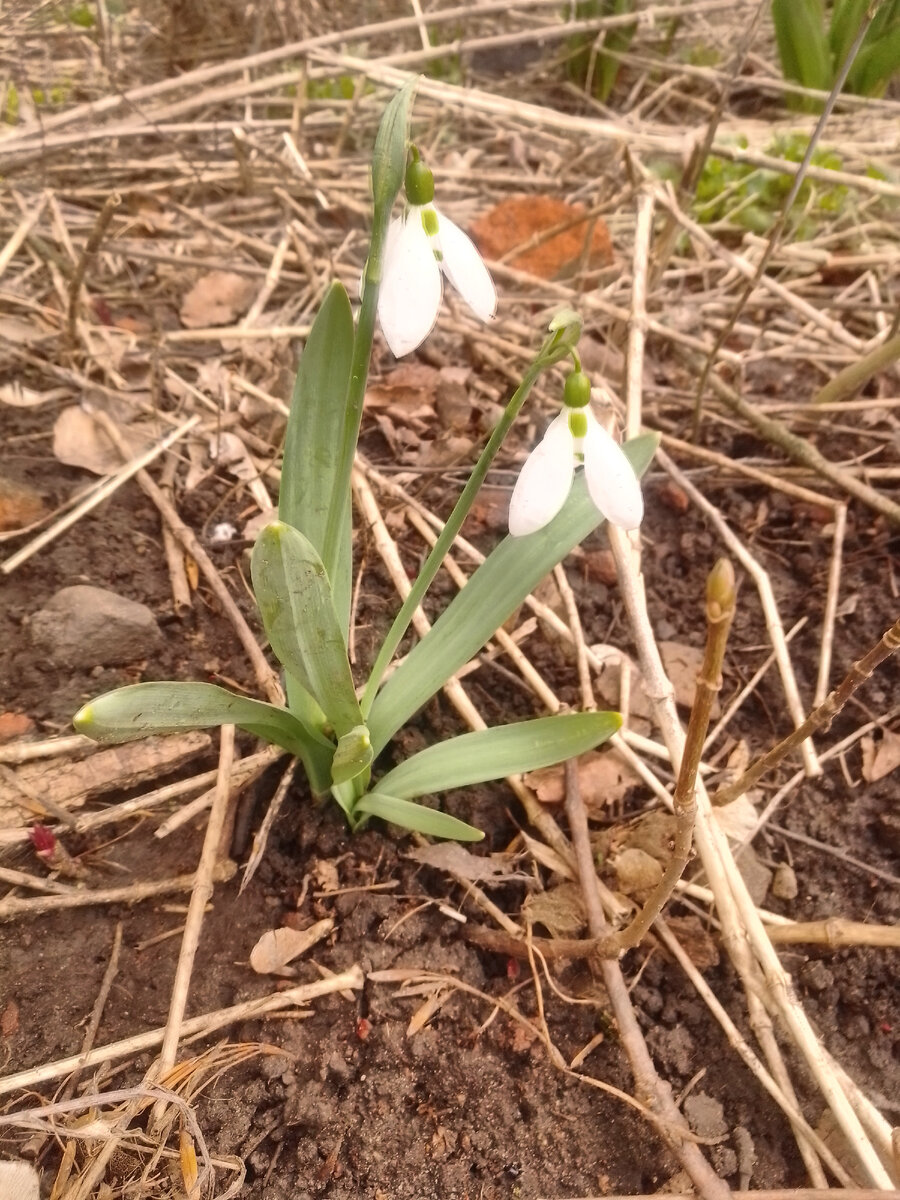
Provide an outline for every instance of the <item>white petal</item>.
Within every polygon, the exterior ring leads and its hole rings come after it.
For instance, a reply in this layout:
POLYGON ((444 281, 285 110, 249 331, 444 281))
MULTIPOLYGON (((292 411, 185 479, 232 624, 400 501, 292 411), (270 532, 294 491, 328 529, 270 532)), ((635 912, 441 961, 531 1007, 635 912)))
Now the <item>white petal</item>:
POLYGON ((585 476, 590 496, 597 508, 613 524, 627 530, 638 528, 643 516, 643 499, 639 482, 631 465, 621 448, 588 411, 588 430, 583 442, 585 476))
POLYGON ((562 507, 570 491, 574 470, 574 442, 568 427, 568 414, 564 410, 551 423, 543 439, 533 451, 522 468, 512 494, 509 513, 509 531, 512 537, 524 536, 542 528, 554 518, 562 507))
POLYGON ((396 358, 408 354, 423 342, 435 324, 441 303, 442 285, 440 269, 434 256, 432 244, 422 225, 420 208, 412 207, 404 217, 396 218, 389 227, 383 258, 383 272, 378 301, 378 317, 388 345, 396 358))
POLYGON ((441 266, 448 279, 481 321, 489 321, 496 313, 497 297, 493 282, 480 254, 471 239, 455 223, 439 213, 438 240, 442 256, 441 266))

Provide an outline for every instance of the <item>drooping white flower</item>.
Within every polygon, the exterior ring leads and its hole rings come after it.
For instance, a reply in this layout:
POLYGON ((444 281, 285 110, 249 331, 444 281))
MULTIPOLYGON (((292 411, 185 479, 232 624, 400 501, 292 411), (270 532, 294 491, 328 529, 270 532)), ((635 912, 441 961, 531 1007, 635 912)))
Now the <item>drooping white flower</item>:
POLYGON ((509 533, 515 537, 533 533, 547 525, 562 508, 570 490, 576 465, 583 462, 586 482, 591 499, 603 516, 613 524, 625 529, 638 528, 643 516, 643 500, 638 480, 629 461, 620 447, 599 423, 589 408, 565 409, 554 418, 541 441, 526 461, 520 473, 512 494, 509 513, 509 533))
POLYGON ((472 240, 454 223, 436 209, 433 203, 433 180, 430 170, 416 158, 407 171, 406 190, 410 201, 403 214, 391 221, 385 242, 382 274, 378 302, 378 317, 387 343, 396 357, 402 357, 418 347, 429 334, 437 319, 443 292, 442 273, 482 321, 489 321, 496 311, 497 295, 489 273, 472 240))

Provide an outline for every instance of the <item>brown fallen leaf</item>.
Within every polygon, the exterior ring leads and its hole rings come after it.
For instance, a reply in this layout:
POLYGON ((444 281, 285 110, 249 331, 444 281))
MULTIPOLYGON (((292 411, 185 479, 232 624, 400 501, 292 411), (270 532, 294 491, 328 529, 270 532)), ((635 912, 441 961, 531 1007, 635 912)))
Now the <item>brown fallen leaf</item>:
POLYGON ((885 729, 880 740, 877 744, 871 735, 866 735, 862 740, 862 776, 868 782, 875 782, 887 776, 900 764, 900 735, 885 729))
POLYGON ((31 732, 35 726, 31 718, 24 714, 7 711, 0 714, 0 743, 23 736, 31 732))
POLYGON ((0 1034, 4 1037, 8 1037, 18 1031, 19 1023, 19 1008, 15 1001, 10 998, 0 1015, 0 1034))
POLYGON ((535 924, 541 924, 555 937, 574 937, 586 928, 587 923, 582 890, 580 885, 572 881, 567 881, 545 891, 531 894, 526 898, 522 912, 535 924))
POLYGON ((256 291, 256 285, 248 277, 229 271, 215 270, 200 277, 183 299, 180 314, 181 322, 187 329, 229 325, 248 308, 256 291))
POLYGON ((660 862, 644 850, 636 847, 625 848, 610 860, 617 877, 618 890, 628 896, 643 896, 659 883, 662 877, 663 868, 660 862))
POLYGON ((426 364, 418 363, 403 363, 367 389, 365 403, 371 407, 385 407, 391 405, 401 405, 415 408, 433 404, 440 375, 437 369, 426 364))
POLYGON ((0 530, 7 531, 23 529, 41 518, 46 513, 43 499, 36 491, 26 484, 0 477, 0 530))
POLYGON ((612 248, 608 229, 602 219, 597 219, 591 232, 589 221, 576 221, 585 211, 582 205, 573 205, 545 194, 506 198, 471 225, 471 233, 486 258, 498 260, 515 251, 509 261, 512 266, 545 279, 552 279, 569 274, 580 265, 589 235, 590 243, 587 265, 594 268, 612 263, 612 248), (568 228, 536 245, 528 245, 556 226, 574 221, 568 228))
MULTIPOLYGON (((578 761, 578 776, 583 799, 589 811, 604 808, 622 799, 629 789, 640 782, 639 777, 615 750, 609 749, 601 752, 593 751, 581 756, 578 761)), ((544 803, 560 803, 564 798, 564 767, 550 767, 527 773, 524 777, 526 784, 534 790, 538 800, 544 803)))
POLYGON ((718 945, 708 929, 698 917, 693 915, 684 916, 666 916, 666 922, 670 930, 678 940, 696 967, 701 972, 718 966, 720 959, 720 953, 718 945))
POLYGON ((415 848, 405 856, 409 859, 449 873, 458 878, 489 885, 515 881, 528 882, 532 877, 522 872, 510 871, 508 857, 501 855, 476 856, 457 843, 444 842, 415 848))
POLYGON ((265 932, 257 941, 250 954, 249 962, 252 969, 259 974, 295 975, 294 971, 286 969, 288 963, 305 952, 333 931, 334 925, 333 918, 326 918, 315 923, 304 930, 297 930, 286 926, 265 932))
MULTIPOLYGON (((53 452, 57 460, 67 465, 83 468, 99 475, 111 474, 121 468, 124 460, 119 450, 94 418, 80 407, 74 406, 62 410, 53 426, 53 452)), ((156 436, 149 426, 143 423, 119 424, 119 431, 132 457, 140 456, 153 442, 156 436)))

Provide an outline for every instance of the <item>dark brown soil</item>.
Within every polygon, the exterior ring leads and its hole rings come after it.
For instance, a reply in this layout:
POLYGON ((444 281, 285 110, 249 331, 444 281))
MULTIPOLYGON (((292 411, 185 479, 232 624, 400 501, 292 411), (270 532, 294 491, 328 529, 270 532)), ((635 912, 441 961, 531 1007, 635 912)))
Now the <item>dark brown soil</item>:
MULTIPOLYGON (((267 985, 246 963, 261 933, 284 922, 335 917, 335 935, 315 956, 327 969, 405 967, 453 974, 484 994, 455 993, 423 1030, 410 1037, 406 1028, 422 998, 399 999, 394 985, 369 982, 354 1003, 335 995, 315 1003, 309 1020, 258 1020, 231 1030, 229 1038, 275 1048, 214 1080, 199 1099, 198 1116, 212 1152, 245 1158, 248 1197, 525 1197, 653 1192, 677 1167, 638 1114, 611 1096, 556 1072, 541 1045, 489 1004, 523 980, 519 963, 471 947, 464 928, 436 908, 443 901, 479 921, 459 886, 403 857, 409 843, 377 828, 352 838, 334 808, 316 808, 299 781, 275 826, 261 870, 242 897, 236 881, 217 887, 190 992, 189 1016, 263 994, 267 985), (321 896, 321 864, 332 864, 341 890, 390 883, 391 889, 321 896)), ((73 709, 93 694, 136 678, 229 678, 252 689, 252 680, 230 628, 203 591, 186 621, 173 618, 156 517, 136 485, 130 485, 6 580, 2 612, 4 708, 31 715, 43 732, 64 731, 73 709), (27 637, 28 618, 58 588, 78 581, 105 586, 151 605, 164 625, 167 643, 159 660, 134 668, 65 673, 35 658, 27 637)), ((179 938, 140 945, 181 922, 180 907, 149 901, 132 907, 84 909, 20 921, 0 929, 0 1011, 17 1006, 16 1026, 3 1038, 7 1071, 41 1064, 79 1051, 118 922, 123 925, 123 955, 97 1038, 97 1045, 164 1024, 179 938)), ((657 1066, 677 1092, 689 1084, 722 1102, 727 1127, 748 1129, 756 1152, 754 1186, 799 1185, 805 1177, 787 1126, 743 1068, 678 970, 657 950, 639 950, 624 965, 657 1066)), ((895 1117, 900 1086, 895 981, 891 952, 794 947, 782 955, 828 1048, 895 1117)), ((821 780, 804 784, 780 816, 784 824, 888 872, 896 869, 891 780, 851 787, 835 763, 821 780)), ((656 498, 660 484, 650 477, 645 565, 656 629, 664 637, 697 643, 701 636, 697 599, 714 541, 696 517, 676 515, 656 498)), ((793 862, 801 889, 795 902, 766 901, 801 921, 835 915, 890 924, 900 909, 898 888, 815 850, 769 833, 758 844, 764 859, 793 862)), ((145 821, 66 845, 83 862, 93 887, 188 873, 197 861, 204 822, 162 842, 152 836, 160 813, 145 821)), ((566 1003, 544 988, 549 1033, 568 1062, 602 1029, 606 1035, 583 1064, 587 1074, 627 1091, 632 1081, 605 1009, 603 988, 582 965, 559 969, 560 986, 581 1003, 566 1003)), ((819 593, 805 590, 826 571, 830 544, 795 528, 789 505, 760 527, 755 548, 770 568, 788 615, 807 610, 814 624, 819 593), (782 548, 803 537, 802 555, 782 548)), ((872 583, 878 569, 862 548, 888 539, 862 514, 848 556, 846 591, 868 598, 837 628, 836 665, 843 669, 890 621, 889 600, 872 583)), ((5 445, 2 471, 58 500, 83 477, 40 453, 49 414, 22 416, 5 445)), ((515 802, 499 787, 449 795, 446 808, 487 830, 486 850, 501 850, 514 834, 515 802)), ((726 695, 758 664, 765 640, 754 594, 745 585, 729 655, 726 695)), ((615 589, 590 580, 577 562, 571 571, 590 641, 623 636, 615 589)), ((783 728, 777 683, 766 679, 736 724, 755 747, 783 728)), ((468 681, 496 719, 531 712, 530 701, 486 667, 468 681)), ((725 963, 706 972, 709 983, 742 1026, 744 1006, 732 970, 725 963)), ((406 736, 429 743, 455 724, 439 703, 431 704, 406 736)), ((572 690, 570 667, 549 647, 540 665, 564 696, 572 690)), ((877 711, 890 696, 897 670, 889 664, 860 701, 877 711)), ((146 1055, 102 1075, 101 1088, 137 1081, 150 1060, 146 1055)), ((755 494, 720 497, 737 522, 754 512, 755 494)), ((727 1136, 712 1157, 736 1185, 734 1142, 727 1136)), ((496 901, 515 914, 525 894, 519 883, 493 890, 496 901)), ((6 853, 5 864, 38 871, 30 849, 6 853)), ((535 1015, 531 984, 516 996, 523 1013, 535 1015)), ((200 530, 215 487, 190 516, 200 530)), ((831 736, 853 727, 856 714, 839 717, 831 736)), ((847 773, 859 780, 858 751, 850 751, 847 773)), ((647 806, 638 791, 628 811, 647 806)), ((318 977, 308 964, 299 978, 318 977)))

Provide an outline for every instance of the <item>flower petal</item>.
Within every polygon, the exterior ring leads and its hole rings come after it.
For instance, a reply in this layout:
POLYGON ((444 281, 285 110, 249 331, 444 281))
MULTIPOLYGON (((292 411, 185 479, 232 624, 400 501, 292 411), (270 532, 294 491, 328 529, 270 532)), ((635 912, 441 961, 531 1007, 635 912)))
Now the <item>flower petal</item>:
POLYGON ((440 269, 434 256, 432 244, 422 224, 420 207, 413 207, 402 217, 396 218, 389 227, 383 258, 383 272, 378 301, 378 317, 388 345, 396 358, 408 354, 423 342, 435 324, 442 298, 442 285, 440 269))
POLYGON ((574 448, 573 439, 568 427, 568 413, 564 410, 550 424, 543 439, 527 459, 520 473, 511 497, 509 513, 509 531, 512 537, 525 536, 542 528, 552 520, 563 506, 570 490, 574 471, 574 448))
POLYGON ((493 282, 480 254, 472 241, 457 225, 439 212, 438 240, 442 256, 441 266, 448 279, 480 320, 487 322, 495 315, 497 304, 497 296, 493 282))
POLYGON ((621 448, 588 410, 588 431, 583 441, 584 467, 588 491, 596 507, 613 524, 627 530, 638 528, 643 516, 643 499, 639 482, 631 465, 621 448))

